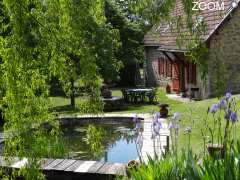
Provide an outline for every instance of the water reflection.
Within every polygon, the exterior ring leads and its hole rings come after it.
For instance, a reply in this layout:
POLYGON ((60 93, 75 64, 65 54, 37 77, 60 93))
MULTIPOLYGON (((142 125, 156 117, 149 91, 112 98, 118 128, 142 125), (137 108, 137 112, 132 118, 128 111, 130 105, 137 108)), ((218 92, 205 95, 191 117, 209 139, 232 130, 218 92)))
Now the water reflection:
POLYGON ((65 128, 63 131, 63 138, 67 147, 69 151, 67 159, 68 158, 86 160, 94 160, 108 162, 114 162, 125 163, 132 159, 136 159, 137 155, 136 146, 134 142, 134 134, 132 130, 133 127, 129 126, 125 126, 114 124, 107 124, 101 125, 91 124, 84 126, 76 126, 72 128, 65 128))

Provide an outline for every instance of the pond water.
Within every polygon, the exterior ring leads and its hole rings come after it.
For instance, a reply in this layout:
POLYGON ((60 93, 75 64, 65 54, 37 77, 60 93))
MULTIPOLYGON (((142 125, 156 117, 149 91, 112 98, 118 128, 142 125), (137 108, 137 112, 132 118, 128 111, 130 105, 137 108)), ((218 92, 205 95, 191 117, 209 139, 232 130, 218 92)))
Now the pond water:
POLYGON ((134 133, 132 130, 133 127, 129 126, 114 124, 91 124, 84 126, 77 126, 65 128, 63 130, 63 137, 65 145, 69 153, 67 158, 74 159, 87 160, 91 160, 107 162, 111 162, 126 163, 131 160, 136 159, 138 155, 137 154, 136 146, 134 142, 134 133))

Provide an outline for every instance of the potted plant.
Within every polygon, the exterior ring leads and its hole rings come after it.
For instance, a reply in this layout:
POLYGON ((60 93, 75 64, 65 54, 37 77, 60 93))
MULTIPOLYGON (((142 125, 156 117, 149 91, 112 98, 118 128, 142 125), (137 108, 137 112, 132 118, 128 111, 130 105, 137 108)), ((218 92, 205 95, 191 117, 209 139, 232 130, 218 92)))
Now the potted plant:
POLYGON ((171 87, 168 83, 166 87, 166 92, 167 94, 171 94, 171 87))
POLYGON ((139 168, 140 163, 136 160, 132 160, 127 163, 126 171, 128 178, 130 176, 131 172, 131 171, 136 170, 137 170, 138 166, 139 168))
POLYGON ((160 112, 159 110, 160 114, 160 117, 163 118, 167 118, 168 116, 168 109, 166 109, 170 106, 167 104, 160 104, 159 106, 160 108, 160 112))
POLYGON ((216 144, 213 143, 213 131, 215 131, 215 129, 210 129, 210 131, 212 138, 212 142, 211 144, 207 144, 207 149, 210 155, 212 156, 219 155, 223 158, 224 157, 226 152, 227 152, 227 148, 229 143, 229 140, 231 132, 230 123, 232 124, 232 127, 236 125, 235 124, 238 120, 236 103, 235 99, 232 97, 231 93, 226 93, 225 97, 221 99, 219 103, 215 104, 214 104, 209 108, 208 112, 212 114, 213 114, 214 124, 218 125, 218 134, 221 134, 221 122, 219 122, 223 119, 221 118, 220 117, 216 119, 216 114, 218 111, 221 116, 221 111, 224 111, 224 119, 226 120, 226 124, 224 130, 224 135, 223 137, 219 137, 220 141, 216 144))

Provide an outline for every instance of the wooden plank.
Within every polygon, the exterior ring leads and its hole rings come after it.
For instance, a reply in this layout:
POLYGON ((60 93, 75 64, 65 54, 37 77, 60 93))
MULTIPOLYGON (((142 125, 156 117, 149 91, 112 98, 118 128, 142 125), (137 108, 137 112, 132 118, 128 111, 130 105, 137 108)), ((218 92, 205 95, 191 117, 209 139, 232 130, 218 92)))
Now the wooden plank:
POLYGON ((84 161, 78 160, 75 162, 63 171, 71 172, 75 171, 80 165, 84 163, 84 161))
POLYGON ((66 159, 64 160, 59 164, 53 167, 54 170, 58 170, 61 171, 66 169, 74 163, 77 161, 75 160, 70 160, 66 159))
POLYGON ((88 168, 89 169, 97 162, 95 161, 85 161, 73 172, 81 173, 88 172, 88 168))
POLYGON ((56 159, 42 169, 47 170, 52 170, 55 168, 53 167, 59 164, 64 160, 62 159, 56 159))
POLYGON ((3 139, 4 139, 4 133, 0 133, 0 138, 3 139))
POLYGON ((157 154, 161 156, 162 152, 165 152, 165 148, 167 143, 167 136, 171 135, 170 134, 170 132, 168 128, 168 123, 167 125, 166 119, 160 119, 162 123, 163 129, 160 130, 160 137, 154 141, 152 138, 152 118, 148 118, 144 120, 143 128, 144 130, 142 135, 143 137, 143 145, 141 150, 142 154, 142 159, 147 162, 148 160, 147 156, 150 155, 148 156, 154 157, 155 155, 155 151, 156 151, 157 154), (155 150, 153 149, 155 148, 155 150))
POLYGON ((17 168, 21 168, 27 164, 28 160, 27 158, 23 158, 23 159, 12 164, 11 167, 19 169, 17 168))
POLYGON ((49 159, 45 158, 41 160, 41 168, 43 168, 47 166, 55 160, 56 159, 49 159))
POLYGON ((93 166, 91 166, 88 170, 89 173, 95 173, 103 166, 104 166, 105 163, 104 162, 100 162, 98 161, 94 163, 93 166))
POLYGON ((12 157, 8 159, 7 160, 4 156, 0 156, 0 166, 4 167, 8 167, 12 165, 10 164, 13 164, 21 160, 18 159, 20 158, 12 157))
POLYGON ((99 169, 97 173, 102 174, 117 175, 126 175, 126 164, 116 163, 105 163, 104 166, 103 166, 99 169))

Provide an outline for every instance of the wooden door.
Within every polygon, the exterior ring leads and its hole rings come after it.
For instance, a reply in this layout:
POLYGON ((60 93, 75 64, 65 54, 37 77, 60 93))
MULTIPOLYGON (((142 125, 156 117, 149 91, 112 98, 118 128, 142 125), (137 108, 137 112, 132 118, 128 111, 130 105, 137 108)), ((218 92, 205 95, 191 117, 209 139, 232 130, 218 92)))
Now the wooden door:
POLYGON ((178 62, 174 62, 172 68, 173 68, 172 79, 172 84, 173 88, 172 86, 173 91, 175 91, 177 93, 181 92, 180 91, 180 79, 181 81, 180 76, 180 63, 178 62))

